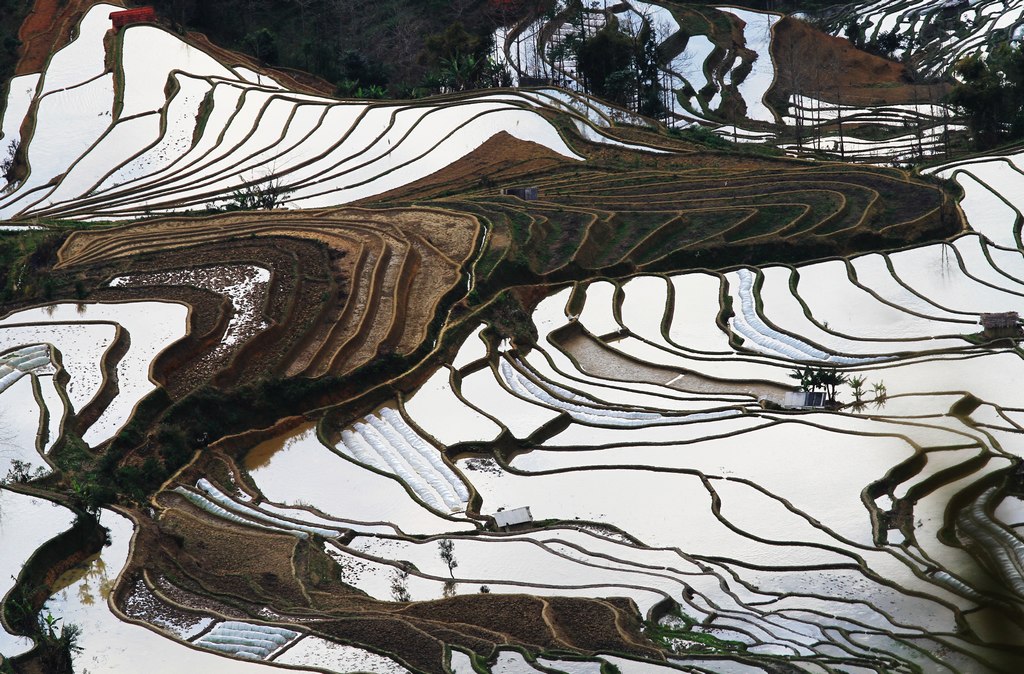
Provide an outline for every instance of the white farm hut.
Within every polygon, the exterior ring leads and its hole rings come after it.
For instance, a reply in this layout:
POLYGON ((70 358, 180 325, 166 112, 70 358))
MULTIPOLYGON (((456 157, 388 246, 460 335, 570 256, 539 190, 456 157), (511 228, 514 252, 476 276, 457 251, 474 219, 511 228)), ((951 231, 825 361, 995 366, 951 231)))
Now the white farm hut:
POLYGON ((499 510, 493 514, 496 524, 500 528, 504 528, 532 522, 533 520, 530 508, 527 506, 509 510, 499 510))

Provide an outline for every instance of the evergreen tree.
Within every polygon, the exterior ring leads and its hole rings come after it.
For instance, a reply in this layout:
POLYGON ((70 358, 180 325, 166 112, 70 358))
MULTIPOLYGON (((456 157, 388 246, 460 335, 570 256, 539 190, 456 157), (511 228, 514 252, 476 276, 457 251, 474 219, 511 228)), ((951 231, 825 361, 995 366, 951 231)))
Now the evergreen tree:
POLYGON ((985 149, 1006 141, 1024 136, 1024 51, 1020 45, 1012 46, 1004 44, 994 49, 986 60, 976 53, 961 60, 954 68, 961 81, 952 91, 948 100, 952 105, 961 109, 967 117, 972 138, 977 149, 985 149))

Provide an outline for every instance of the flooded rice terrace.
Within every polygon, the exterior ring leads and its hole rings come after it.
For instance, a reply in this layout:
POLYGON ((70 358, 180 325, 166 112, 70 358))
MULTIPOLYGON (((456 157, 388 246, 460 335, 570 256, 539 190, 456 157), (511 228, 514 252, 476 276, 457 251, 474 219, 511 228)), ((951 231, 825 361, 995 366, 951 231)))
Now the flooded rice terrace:
MULTIPOLYGON (((417 392, 350 424, 333 442, 308 424, 252 449, 244 466, 258 494, 223 489, 203 480, 179 492, 213 516, 250 529, 316 536, 349 585, 380 601, 427 601, 471 593, 628 598, 665 633, 668 658, 656 664, 609 654, 577 662, 528 662, 515 652, 501 653, 490 671, 595 671, 605 661, 627 672, 680 668, 686 671, 751 671, 775 661, 809 672, 825 661, 839 671, 1012 671, 1021 632, 1005 613, 1024 599, 1024 486, 1017 465, 1024 439, 1024 404, 1016 394, 1024 363, 1013 341, 975 346, 980 311, 1024 311, 1024 261, 1020 252, 969 232, 953 242, 808 265, 593 282, 556 290, 536 308, 537 346, 526 349, 486 338, 487 325, 469 335, 452 364, 441 367, 417 392), (788 392, 794 367, 836 363, 849 378, 837 388, 838 409, 794 409, 786 400, 742 391, 788 392), (485 519, 526 505, 539 527, 523 531, 484 531, 485 519), (702 638, 729 645, 709 659, 691 651, 702 638), (732 298, 733 313, 723 326, 712 318, 722 296, 732 298), (447 541, 455 566, 447 566, 438 545, 447 541)), ((280 664, 329 671, 406 671, 400 659, 320 637, 301 623, 286 627, 242 621, 208 607, 184 606, 146 577, 118 605, 112 592, 130 550, 132 522, 112 511, 101 514, 111 542, 45 603, 44 614, 81 627, 77 672, 126 672, 144 658, 170 670, 263 671, 280 664), (264 664, 226 659, 225 653, 264 664)), ((2 472, 47 471, 47 447, 100 386, 98 366, 112 343, 102 329, 126 331, 133 337, 118 366, 120 390, 82 437, 104 439, 116 431, 151 384, 145 374, 153 356, 180 336, 185 314, 170 304, 160 332, 131 304, 45 307, 13 314, 0 322, 0 339, 5 340, 2 472)), ((42 544, 73 524, 71 510, 6 488, 0 501, 3 577, 11 579, 42 544)), ((1 644, 7 657, 25 651, 32 642, 8 633, 1 644)), ((451 671, 469 671, 465 653, 452 650, 451 671)), ((971 195, 970 164, 955 169, 971 195)))
MULTIPOLYGON (((1024 414, 1024 354, 1019 347, 1024 299, 1022 154, 976 158, 928 170, 961 186, 967 230, 948 241, 810 262, 601 278, 552 286, 531 312, 535 343, 519 343, 471 316, 461 346, 408 391, 350 418, 322 410, 203 450, 137 508, 82 509, 88 486, 74 482, 60 503, 38 487, 60 467, 51 452, 61 440, 85 456, 126 432, 158 389, 155 365, 188 339, 203 343, 206 374, 231 361, 235 349, 281 327, 270 318, 276 274, 255 261, 135 272, 133 256, 103 286, 114 293, 183 287, 222 314, 222 330, 191 335, 194 307, 183 300, 60 301, 15 310, 0 316, 0 654, 9 659, 63 642, 78 674, 324 672, 491 674, 668 674, 672 672, 1024 672, 1024 414), (526 635, 503 630, 520 619, 534 630, 526 635)), ((269 156, 305 165, 291 174, 291 207, 335 206, 421 180, 482 145, 502 123, 564 162, 585 162, 536 105, 571 110, 580 136, 606 147, 637 149, 599 132, 614 112, 551 88, 482 96, 456 105, 375 107, 292 92, 244 67, 229 67, 157 26, 128 30, 124 51, 156 53, 151 62, 106 75, 101 44, 112 5, 96 5, 44 74, 15 79, 4 118, 4 138, 22 129, 9 119, 33 107, 38 127, 73 126, 68 139, 37 133, 28 156, 35 169, 24 183, 0 196, 0 215, 124 218, 185 209, 228 194, 269 156), (128 112, 114 125, 105 115, 118 94, 128 112), (317 132, 326 120, 348 131, 342 141, 317 132), (214 101, 204 127, 184 123, 214 101)), ((773 120, 764 98, 776 74, 767 50, 777 15, 725 7, 745 25, 747 48, 763 54, 739 87, 752 122, 773 120)), ((672 77, 707 82, 712 73, 693 66, 716 50, 706 38, 685 46, 672 77)), ((631 0, 620 18, 637 21, 651 11, 679 31, 671 11, 631 0)), ((694 120, 713 103, 695 95, 675 103, 694 120)), ((896 8, 875 17, 904 32, 906 2, 896 8)), ((358 301, 397 304, 401 293, 390 286, 358 301)), ((536 44, 551 37, 536 25, 524 34, 536 44)))

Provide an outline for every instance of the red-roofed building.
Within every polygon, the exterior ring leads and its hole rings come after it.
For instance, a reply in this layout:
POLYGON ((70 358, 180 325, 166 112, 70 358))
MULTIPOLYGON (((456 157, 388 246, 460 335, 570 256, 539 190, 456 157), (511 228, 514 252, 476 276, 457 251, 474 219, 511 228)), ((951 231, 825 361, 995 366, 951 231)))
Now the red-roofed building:
POLYGON ((156 14, 154 8, 149 6, 139 8, 114 12, 109 15, 115 30, 119 30, 125 26, 130 24, 152 22, 156 22, 156 14))

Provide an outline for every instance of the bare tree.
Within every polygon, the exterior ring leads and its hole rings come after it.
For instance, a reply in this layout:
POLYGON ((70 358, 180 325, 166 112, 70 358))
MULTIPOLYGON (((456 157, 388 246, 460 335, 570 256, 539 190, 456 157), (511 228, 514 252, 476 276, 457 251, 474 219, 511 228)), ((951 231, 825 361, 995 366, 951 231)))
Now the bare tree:
MULTIPOLYGON (((794 122, 795 141, 799 152, 803 145, 804 105, 806 101, 806 77, 803 60, 808 56, 805 52, 802 42, 796 39, 794 30, 787 30, 785 34, 780 69, 782 76, 782 92, 785 97, 786 104, 790 106, 793 112, 794 122)), ((795 19, 788 18, 784 21, 792 21, 795 19)))
POLYGON ((439 552, 441 560, 445 563, 449 570, 450 575, 454 578, 454 568, 457 568, 458 563, 454 555, 454 543, 452 539, 443 539, 439 541, 439 552))
POLYGON ((409 571, 404 568, 397 569, 393 572, 390 587, 393 597, 396 602, 408 602, 412 600, 408 588, 409 571))
POLYGON ((830 94, 834 101, 836 113, 836 122, 838 137, 838 149, 841 158, 845 158, 845 144, 843 120, 843 88, 841 80, 842 74, 842 65, 834 52, 832 53, 824 65, 828 73, 828 79, 832 86, 830 94))

